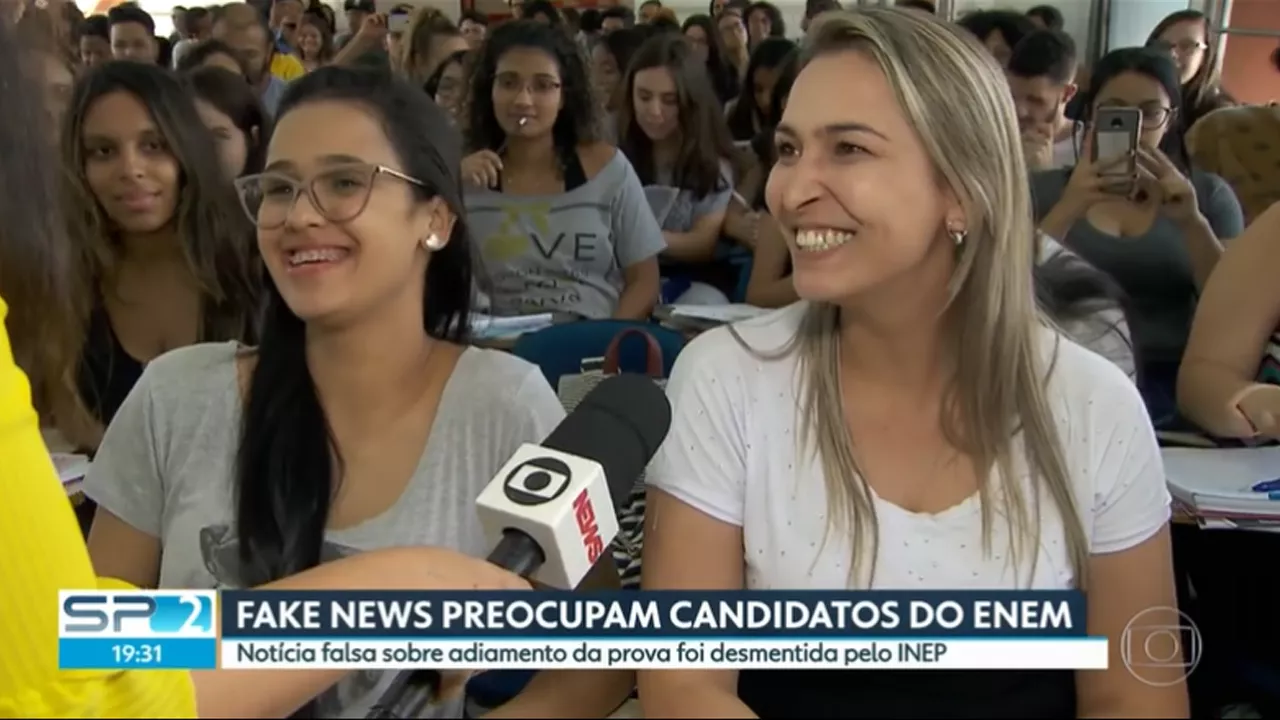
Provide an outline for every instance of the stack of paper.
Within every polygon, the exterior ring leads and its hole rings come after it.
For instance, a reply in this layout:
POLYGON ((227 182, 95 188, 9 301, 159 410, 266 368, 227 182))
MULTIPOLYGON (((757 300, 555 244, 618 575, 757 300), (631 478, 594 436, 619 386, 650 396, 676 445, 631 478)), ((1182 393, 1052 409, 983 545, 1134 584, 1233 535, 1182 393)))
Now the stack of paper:
POLYGON ((74 495, 80 492, 83 480, 89 470, 90 462, 88 457, 80 454, 62 453, 50 453, 61 482, 68 495, 74 495))
POLYGON ((472 335, 479 339, 492 339, 516 337, 523 334, 543 329, 552 325, 555 317, 552 313, 504 317, 493 316, 480 313, 472 313, 470 323, 472 335))
POLYGON ((1166 448, 1162 452, 1169 489, 1176 501, 1199 518, 1211 525, 1239 526, 1243 523, 1271 525, 1280 530, 1280 447, 1258 448, 1211 449, 1191 448, 1166 448), (1260 484, 1276 481, 1274 490, 1255 490, 1260 484))
POLYGON ((770 310, 746 304, 708 305, 694 305, 674 304, 669 306, 671 317, 676 318, 686 318, 720 324, 726 324, 751 319, 770 312, 770 310))

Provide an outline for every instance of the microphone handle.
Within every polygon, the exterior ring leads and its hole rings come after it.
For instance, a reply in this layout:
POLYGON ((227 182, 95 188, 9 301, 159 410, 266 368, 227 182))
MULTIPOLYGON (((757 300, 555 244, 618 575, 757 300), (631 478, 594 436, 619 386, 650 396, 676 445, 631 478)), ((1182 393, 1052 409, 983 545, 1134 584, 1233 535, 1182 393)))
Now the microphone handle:
MULTIPOLYGON (((517 529, 506 529, 502 538, 486 560, 491 563, 526 578, 536 572, 546 561, 545 552, 531 536, 517 529)), ((426 692, 425 700, 415 706, 415 711, 430 702, 438 689, 439 675, 433 671, 425 671, 432 676, 424 689, 414 682, 422 670, 405 670, 398 673, 367 715, 365 720, 398 720, 397 709, 411 690, 420 689, 426 692)))

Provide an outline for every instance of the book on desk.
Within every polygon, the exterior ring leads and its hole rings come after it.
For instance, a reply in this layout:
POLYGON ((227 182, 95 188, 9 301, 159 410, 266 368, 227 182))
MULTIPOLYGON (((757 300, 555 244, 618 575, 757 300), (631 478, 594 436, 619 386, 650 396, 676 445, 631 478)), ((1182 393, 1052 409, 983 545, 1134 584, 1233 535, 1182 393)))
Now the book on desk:
POLYGON ((1165 448, 1162 453, 1169 490, 1179 508, 1196 519, 1202 527, 1280 532, 1280 492, 1255 491, 1255 486, 1280 479, 1280 446, 1251 448, 1165 448))

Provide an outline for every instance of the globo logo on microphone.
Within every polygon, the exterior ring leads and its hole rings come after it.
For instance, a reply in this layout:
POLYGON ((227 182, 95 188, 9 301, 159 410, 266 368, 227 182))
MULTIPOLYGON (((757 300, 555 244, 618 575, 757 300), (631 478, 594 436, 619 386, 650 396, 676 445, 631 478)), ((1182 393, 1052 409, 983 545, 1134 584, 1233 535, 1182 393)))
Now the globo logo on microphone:
POLYGON ((554 501, 568 489, 573 475, 567 464, 558 459, 550 457, 540 457, 528 460, 512 470, 504 480, 503 490, 505 497, 514 503, 525 506, 537 506, 554 501))

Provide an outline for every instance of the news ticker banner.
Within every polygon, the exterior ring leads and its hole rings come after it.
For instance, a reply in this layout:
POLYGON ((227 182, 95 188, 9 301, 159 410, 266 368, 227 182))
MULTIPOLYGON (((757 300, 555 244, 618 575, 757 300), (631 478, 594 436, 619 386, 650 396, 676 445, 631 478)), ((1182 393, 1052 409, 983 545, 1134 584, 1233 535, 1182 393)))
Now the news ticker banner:
POLYGON ((601 593, 529 592, 422 592, 129 591, 60 593, 59 662, 63 669, 159 669, 274 668, 491 670, 508 669, 1106 669, 1108 662, 1108 639, 1085 634, 1085 599, 1077 592, 630 592, 601 593))

